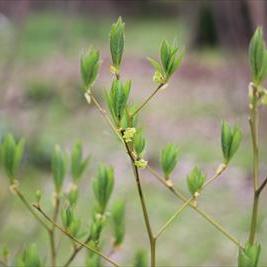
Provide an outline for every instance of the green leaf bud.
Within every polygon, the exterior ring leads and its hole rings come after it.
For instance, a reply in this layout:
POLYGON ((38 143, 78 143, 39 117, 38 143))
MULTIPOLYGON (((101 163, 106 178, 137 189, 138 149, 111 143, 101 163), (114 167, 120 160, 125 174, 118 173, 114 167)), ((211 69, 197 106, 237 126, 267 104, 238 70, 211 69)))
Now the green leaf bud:
POLYGON ((198 167, 194 167, 190 174, 187 177, 187 182, 188 188, 191 194, 194 196, 195 194, 196 193, 200 191, 206 179, 205 175, 202 172, 198 167))
POLYGON ((101 265, 101 260, 100 256, 94 253, 88 253, 88 255, 86 261, 86 266, 89 267, 103 267, 102 263, 101 265))
POLYGON ((64 152, 62 151, 58 145, 56 145, 52 156, 52 169, 53 177, 55 188, 57 193, 59 193, 62 187, 66 173, 66 156, 64 152))
POLYGON ((5 171, 11 183, 13 183, 15 179, 15 177, 21 162, 24 150, 25 141, 24 139, 20 139, 16 144, 16 142, 14 138, 11 134, 8 134, 4 139, 1 148, 1 156, 5 171))
POLYGON ((131 81, 127 81, 124 86, 120 80, 114 80, 112 84, 111 91, 106 93, 107 102, 110 112, 115 123, 118 127, 119 127, 126 108, 129 95, 131 87, 131 81))
POLYGON ((174 169, 178 162, 179 150, 177 146, 172 144, 168 144, 164 149, 162 149, 160 156, 160 164, 162 169, 164 173, 164 177, 168 180, 171 173, 174 169))
POLYGON ((139 158, 140 157, 141 157, 143 153, 145 148, 146 142, 143 132, 143 130, 142 129, 138 129, 134 137, 134 141, 133 146, 134 146, 134 150, 139 158))
POLYGON ((68 229, 72 223, 74 219, 74 216, 72 208, 69 205, 67 208, 62 210, 61 215, 61 217, 62 223, 65 229, 68 229))
POLYGON ((113 190, 114 182, 114 172, 113 168, 108 166, 102 165, 100 165, 98 169, 96 177, 93 179, 92 184, 94 194, 98 204, 99 210, 99 211, 102 215, 106 209, 109 200, 113 190))
POLYGON ((137 251, 134 258, 134 262, 133 266, 136 267, 145 267, 149 266, 148 264, 147 255, 145 251, 141 250, 137 251))
POLYGON ((70 188, 66 195, 67 198, 69 202, 70 206, 75 206, 77 203, 78 198, 79 194, 79 192, 78 188, 76 184, 71 184, 70 188))
POLYGON ((84 83, 84 87, 86 91, 93 85, 97 77, 99 71, 100 63, 100 55, 98 50, 92 49, 93 50, 89 50, 81 56, 80 65, 81 71, 81 75, 84 83))
POLYGON ((229 124, 227 122, 223 122, 222 124, 221 131, 221 142, 222 150, 225 162, 225 164, 228 164, 238 149, 240 145, 242 138, 242 134, 240 128, 236 126, 231 128, 229 124))
POLYGON ((40 190, 37 190, 35 193, 35 199, 37 204, 39 204, 42 196, 42 194, 40 190))
POLYGON ((24 250, 23 254, 19 258, 17 261, 17 265, 15 266, 22 267, 40 267, 42 266, 41 262, 36 245, 34 244, 28 247, 28 248, 24 250))
POLYGON ((114 245, 117 246, 121 245, 124 239, 125 233, 125 202, 123 201, 117 201, 113 206, 112 210, 112 214, 113 230, 115 239, 114 241, 114 245))
POLYGON ((124 48, 124 41, 125 37, 124 34, 125 24, 122 20, 121 17, 119 17, 116 23, 113 24, 111 28, 110 35, 110 49, 112 58, 113 66, 119 71, 120 66, 122 58, 122 56, 124 48))
POLYGON ((261 250, 261 246, 258 244, 251 245, 248 243, 247 243, 244 249, 239 248, 238 266, 239 267, 256 267, 258 266, 259 258, 261 250))
POLYGON ((88 165, 90 157, 88 156, 84 159, 83 160, 82 149, 82 145, 80 141, 77 141, 75 145, 73 147, 71 154, 71 171, 74 182, 78 182, 82 176, 88 165))
POLYGON ((264 41, 262 28, 258 27, 255 32, 250 42, 249 49, 249 60, 252 78, 252 81, 257 85, 259 85, 266 78, 267 72, 267 54, 264 41))
POLYGON ((90 233, 91 239, 95 244, 98 244, 100 237, 101 234, 104 226, 106 222, 106 218, 103 214, 97 213, 95 215, 94 213, 93 221, 91 225, 90 233))

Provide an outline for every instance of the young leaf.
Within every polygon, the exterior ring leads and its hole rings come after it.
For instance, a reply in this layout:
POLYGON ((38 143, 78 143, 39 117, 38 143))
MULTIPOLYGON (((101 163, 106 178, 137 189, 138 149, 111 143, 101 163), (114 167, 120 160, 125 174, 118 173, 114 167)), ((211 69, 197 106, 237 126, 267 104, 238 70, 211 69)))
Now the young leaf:
POLYGON ((111 91, 106 94, 107 102, 110 112, 116 125, 119 127, 122 119, 124 115, 127 104, 128 99, 131 87, 131 81, 127 81, 124 86, 120 80, 114 80, 112 84, 111 91))
POLYGON ((113 190, 114 182, 114 173, 113 168, 108 166, 102 165, 100 165, 96 176, 93 180, 92 182, 93 190, 95 197, 98 203, 100 213, 103 214, 105 210, 113 190))
POLYGON ((88 155, 83 161, 82 148, 82 144, 78 141, 77 141, 73 148, 71 155, 71 169, 72 177, 74 181, 75 182, 79 181, 87 166, 89 162, 90 157, 88 155))
POLYGON ((74 219, 74 215, 71 207, 69 205, 67 208, 62 210, 61 217, 62 223, 65 229, 68 229, 72 223, 74 219))
POLYGON ((110 35, 110 49, 112 58, 113 66, 117 69, 119 70, 122 58, 122 56, 124 48, 124 38, 125 40, 124 33, 125 24, 122 20, 121 17, 119 17, 116 23, 113 24, 111 28, 110 35))
POLYGON ((147 58, 150 63, 154 68, 156 70, 160 72, 161 74, 163 72, 161 64, 157 61, 152 58, 149 57, 147 58))
POLYGON ((72 184, 69 190, 66 195, 67 198, 71 207, 75 206, 77 203, 78 198, 79 194, 78 188, 76 184, 72 184))
POLYGON ((59 193, 62 187, 63 183, 66 173, 66 156, 63 151, 62 151, 58 145, 56 145, 52 157, 52 169, 53 177, 55 188, 57 193, 59 193))
POLYGON ((25 249, 25 250, 22 255, 17 261, 17 265, 15 266, 22 267, 40 267, 42 266, 41 262, 36 245, 34 244, 25 249))
POLYGON ((141 157, 144 151, 146 143, 146 141, 144 137, 143 130, 139 128, 136 133, 134 137, 134 149, 138 157, 141 157))
POLYGON ((24 139, 19 140, 17 144, 14 138, 11 134, 8 134, 4 139, 4 140, 1 147, 1 156, 5 171, 11 183, 14 181, 16 174, 17 171, 21 162, 22 157, 24 149, 24 145, 25 143, 24 139))
POLYGON ((174 169, 178 161, 179 150, 177 146, 172 144, 168 144, 164 149, 162 149, 160 156, 160 164, 162 169, 164 173, 165 178, 168 179, 171 173, 174 169))
POLYGON ((231 159, 234 155, 238 149, 240 145, 242 138, 242 134, 240 128, 239 128, 236 126, 232 128, 230 126, 227 122, 223 122, 222 124, 221 131, 221 142, 222 150, 225 162, 225 164, 228 164, 231 159))
POLYGON ((98 254, 92 253, 88 253, 88 255, 86 261, 86 266, 89 267, 104 267, 101 262, 101 260, 100 256, 96 255, 98 254))
POLYGON ((263 32, 261 27, 258 27, 255 32, 250 42, 249 49, 249 59, 251 72, 252 76, 252 80, 255 84, 259 84, 265 79, 267 72, 267 55, 265 49, 265 44, 263 36, 263 32))
POLYGON ((203 174, 199 168, 195 167, 187 177, 187 182, 188 188, 192 195, 193 195, 201 189, 206 179, 205 175, 203 174))
POLYGON ((238 267, 257 267, 261 250, 261 246, 258 244, 251 245, 248 243, 247 243, 244 249, 239 249, 238 263, 238 267))
POLYGON ((102 214, 98 213, 95 213, 93 216, 93 221, 91 225, 90 232, 91 239, 95 244, 96 246, 99 242, 100 236, 104 227, 106 221, 106 217, 102 214))
POLYGON ((149 266, 148 264, 147 255, 145 251, 141 250, 137 251, 134 258, 134 262, 133 266, 136 267, 145 267, 149 266))
POLYGON ((90 89, 90 88, 94 83, 97 77, 100 65, 100 55, 98 50, 92 49, 93 50, 88 50, 87 52, 83 54, 80 61, 81 75, 84 83, 85 89, 86 90, 90 89))
POLYGON ((113 230, 115 239, 114 242, 115 246, 117 246, 121 245, 124 239, 125 231, 125 202, 123 201, 118 201, 113 205, 112 212, 113 230))

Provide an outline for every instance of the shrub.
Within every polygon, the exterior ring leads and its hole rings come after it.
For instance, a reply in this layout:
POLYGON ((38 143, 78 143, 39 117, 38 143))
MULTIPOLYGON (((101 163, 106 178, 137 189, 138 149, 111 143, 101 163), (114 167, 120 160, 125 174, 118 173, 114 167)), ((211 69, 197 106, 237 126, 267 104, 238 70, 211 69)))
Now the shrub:
MULTIPOLYGON (((164 40, 161 45, 160 52, 160 60, 148 59, 155 70, 153 80, 157 85, 155 90, 138 106, 129 103, 132 81, 121 81, 121 64, 123 57, 125 37, 124 31, 125 25, 120 17, 117 22, 113 24, 110 34, 110 47, 112 62, 111 70, 113 77, 110 90, 106 91, 106 100, 109 113, 102 106, 95 96, 94 88, 100 65, 100 52, 93 49, 82 55, 81 62, 81 71, 86 101, 97 108, 114 134, 119 139, 132 166, 145 224, 145 231, 149 240, 150 266, 157 266, 156 257, 156 245, 160 237, 174 220, 188 207, 199 214, 229 240, 235 244, 239 253, 238 262, 239 267, 256 267, 259 263, 261 247, 257 240, 256 235, 258 220, 258 207, 261 194, 267 183, 267 178, 263 179, 259 176, 259 149, 258 124, 259 106, 266 104, 267 92, 262 85, 267 73, 267 53, 261 27, 257 29, 251 41, 249 49, 249 59, 251 70, 252 81, 249 86, 249 105, 250 113, 249 120, 251 131, 253 151, 253 186, 254 196, 250 231, 247 242, 243 244, 212 217, 198 206, 201 196, 208 185, 217 180, 228 167, 240 145, 242 136, 239 126, 232 126, 226 122, 222 122, 221 138, 222 159, 214 175, 207 179, 200 167, 194 167, 187 177, 188 191, 189 197, 177 188, 172 180, 172 173, 178 161, 179 151, 176 145, 170 144, 163 148, 160 154, 160 164, 163 175, 151 167, 149 162, 145 158, 146 141, 143 130, 138 123, 137 117, 153 97, 160 93, 180 65, 184 55, 184 50, 164 40), (145 199, 141 177, 140 168, 144 168, 149 172, 179 200, 183 203, 158 231, 154 232, 145 199)), ((47 232, 50 240, 50 266, 58 266, 58 254, 63 252, 57 249, 58 241, 55 235, 56 229, 72 240, 73 248, 63 266, 69 266, 75 257, 81 256, 80 251, 83 247, 88 250, 86 265, 92 267, 108 263, 114 266, 119 266, 112 257, 114 252, 123 244, 126 229, 125 220, 126 207, 123 200, 118 200, 112 204, 111 213, 109 213, 111 198, 116 177, 113 167, 103 164, 99 165, 97 172, 92 182, 95 204, 91 212, 91 223, 89 227, 85 228, 77 211, 79 195, 79 183, 89 163, 89 157, 83 155, 81 142, 77 142, 72 149, 71 156, 67 157, 65 151, 56 145, 51 158, 51 168, 53 176, 54 187, 52 213, 46 212, 42 205, 42 193, 39 189, 35 195, 35 202, 32 206, 21 190, 18 182, 20 162, 23 154, 24 140, 15 141, 12 135, 8 135, 4 138, 1 148, 2 161, 7 175, 9 179, 11 191, 16 194, 33 216, 47 232), (103 230, 109 223, 113 229, 113 241, 108 255, 104 250, 109 244, 103 244, 103 230), (64 191, 65 178, 68 170, 70 165, 72 181, 68 191, 64 191)), ((20 266, 43 266, 44 262, 39 256, 35 245, 31 245, 14 261, 20 266)), ((137 267, 148 266, 147 253, 140 250, 135 254, 133 265, 137 267)), ((2 260, 5 265, 10 264, 6 248, 2 260)))

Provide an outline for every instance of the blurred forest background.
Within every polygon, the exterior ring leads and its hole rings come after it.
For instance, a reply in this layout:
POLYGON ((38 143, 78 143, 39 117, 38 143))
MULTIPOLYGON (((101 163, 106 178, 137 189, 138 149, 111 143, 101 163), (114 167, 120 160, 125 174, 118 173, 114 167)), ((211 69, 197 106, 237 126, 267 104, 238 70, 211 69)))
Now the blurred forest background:
MULTIPOLYGON (((158 58, 160 44, 163 38, 170 40, 176 39, 179 45, 186 47, 186 56, 181 68, 170 82, 169 87, 154 99, 139 118, 149 142, 145 157, 155 168, 159 168, 159 151, 165 144, 174 143, 181 148, 181 158, 174 174, 175 184, 186 191, 186 175, 194 165, 200 166, 208 176, 212 174, 222 159, 220 144, 220 124, 222 119, 239 124, 244 134, 242 145, 227 172, 204 192, 199 204, 223 224, 242 241, 246 241, 249 224, 252 195, 251 178, 251 149, 248 123, 247 90, 250 79, 247 56, 248 42, 257 25, 262 25, 267 37, 267 1, 157 1, 153 0, 117 1, 50 1, 18 0, 6 1, 0 0, 0 138, 10 131, 18 137, 23 136, 27 141, 22 171, 19 180, 29 199, 33 200, 35 190, 41 188, 45 191, 44 201, 51 201, 52 183, 50 168, 51 151, 56 143, 69 150, 77 139, 82 139, 86 152, 92 155, 90 166, 84 179, 79 207, 86 225, 86 214, 90 214, 91 196, 90 181, 99 162, 106 162, 115 166, 116 180, 116 193, 127 201, 127 233, 125 245, 116 257, 128 267, 136 247, 147 248, 147 240, 136 190, 129 163, 119 145, 96 109, 84 100, 81 88, 79 60, 82 51, 93 45, 100 49, 103 61, 100 76, 95 88, 98 97, 103 100, 104 90, 110 86, 112 76, 109 70, 110 61, 108 35, 111 25, 120 15, 126 23, 126 44, 122 69, 122 78, 133 80, 133 98, 138 103, 153 91, 154 85, 152 80, 153 70, 145 57, 158 58)), ((170 228, 162 238, 158 246, 160 266, 235 266, 238 252, 234 245, 189 208, 170 228)), ((30 242, 36 241, 44 258, 47 246, 45 234, 9 190, 7 178, 0 172, 0 249, 4 244, 11 248, 14 257, 30 242)), ((159 227, 176 210, 179 203, 146 172, 141 172, 154 229, 159 227)), ((263 194, 261 209, 262 215, 259 228, 259 240, 263 241, 261 266, 267 265, 267 233, 267 214, 263 204, 267 202, 267 194, 263 194)), ((261 178, 267 175, 267 150, 266 125, 267 111, 263 109, 261 118, 261 178)), ((60 246, 64 250, 67 241, 63 238, 60 246)), ((77 260, 73 266, 82 266, 82 261, 77 260)))

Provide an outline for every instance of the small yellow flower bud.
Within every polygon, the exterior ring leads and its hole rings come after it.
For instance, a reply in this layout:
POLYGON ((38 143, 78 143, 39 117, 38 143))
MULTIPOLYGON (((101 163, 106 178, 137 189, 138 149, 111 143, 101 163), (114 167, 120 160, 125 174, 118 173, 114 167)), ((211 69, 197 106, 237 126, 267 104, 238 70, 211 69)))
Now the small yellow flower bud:
POLYGON ((161 73, 162 72, 156 71, 155 72, 153 78, 153 80, 154 82, 159 84, 164 83, 165 83, 165 79, 161 73))
POLYGON ((118 67, 117 69, 114 65, 110 65, 110 72, 115 75, 119 73, 118 67))
POLYGON ((140 159, 135 161, 135 166, 139 168, 143 169, 147 167, 147 163, 149 163, 147 161, 143 159, 140 159))
POLYGON ((133 138, 136 132, 136 129, 134 128, 128 128, 124 131, 123 138, 124 139, 126 143, 134 141, 133 140, 133 138))

